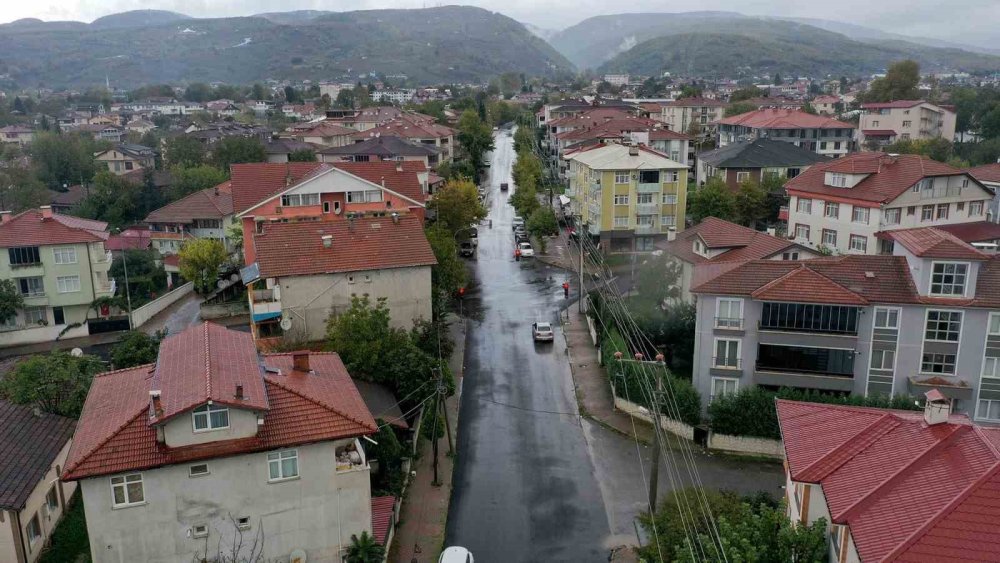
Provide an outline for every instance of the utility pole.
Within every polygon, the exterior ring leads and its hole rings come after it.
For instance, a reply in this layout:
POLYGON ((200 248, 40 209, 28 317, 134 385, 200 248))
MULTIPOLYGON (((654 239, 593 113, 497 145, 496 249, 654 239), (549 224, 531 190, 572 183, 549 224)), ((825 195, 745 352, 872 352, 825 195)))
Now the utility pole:
POLYGON ((664 357, 662 353, 657 353, 656 358, 657 365, 662 369, 654 371, 654 376, 656 380, 656 389, 653 412, 654 416, 654 434, 653 457, 649 486, 649 503, 651 514, 655 514, 657 503, 658 476, 661 451, 661 445, 659 428, 661 416, 660 411, 660 400, 663 395, 663 387, 664 357))
POLYGON ((437 376, 434 405, 434 414, 432 430, 433 468, 433 478, 432 485, 436 486, 440 486, 438 471, 438 429, 437 425, 438 421, 439 403, 440 403, 442 383, 442 373, 440 368, 434 368, 437 376))
POLYGON ((577 242, 580 249, 580 261, 579 274, 580 294, 578 306, 579 313, 583 313, 583 304, 586 294, 584 288, 584 252, 583 237, 585 234, 583 231, 585 227, 582 222, 582 213, 581 213, 577 222, 576 228, 577 238, 577 242))

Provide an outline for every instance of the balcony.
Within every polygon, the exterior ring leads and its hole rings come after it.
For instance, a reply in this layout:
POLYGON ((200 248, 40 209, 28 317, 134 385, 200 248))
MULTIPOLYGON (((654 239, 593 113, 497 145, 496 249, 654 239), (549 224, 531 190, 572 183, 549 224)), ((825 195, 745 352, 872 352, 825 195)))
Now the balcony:
POLYGON ((658 234, 658 230, 655 224, 637 224, 635 227, 635 235, 645 235, 658 234))
POLYGON ((660 204, 656 203, 637 203, 635 207, 637 214, 646 215, 654 215, 660 212, 660 204))
POLYGON ((961 195, 961 186, 950 186, 946 187, 936 187, 932 189, 926 189, 920 191, 920 199, 933 199, 947 197, 956 197, 961 195))
POLYGON ((790 303, 764 302, 762 308, 761 315, 758 325, 758 330, 765 331, 795 332, 844 336, 857 336, 857 323, 859 312, 858 307, 790 303))
POLYGON ((280 299, 280 292, 273 289, 264 289, 262 290, 252 290, 251 295, 252 303, 251 308, 252 316, 255 321, 265 320, 269 318, 273 318, 280 315, 282 310, 280 299))
POLYGON ((754 378, 759 385, 785 386, 844 391, 852 391, 854 383, 853 378, 855 350, 846 349, 814 348, 799 346, 791 346, 759 344, 754 378))
POLYGON ((365 453, 358 439, 355 439, 344 445, 336 447, 335 451, 336 463, 336 472, 341 473, 368 469, 367 461, 365 458, 365 453))
POLYGON ((659 183, 638 183, 636 189, 637 193, 660 193, 662 189, 662 185, 659 183))
POLYGON ((722 330, 733 330, 740 331, 744 329, 743 318, 723 317, 715 317, 715 321, 714 328, 722 330))

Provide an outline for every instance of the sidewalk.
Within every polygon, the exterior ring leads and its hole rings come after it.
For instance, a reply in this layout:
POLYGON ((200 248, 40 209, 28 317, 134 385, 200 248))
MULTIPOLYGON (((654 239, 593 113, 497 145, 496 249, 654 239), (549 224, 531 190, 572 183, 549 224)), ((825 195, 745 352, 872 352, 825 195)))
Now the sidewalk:
MULTIPOLYGON (((436 563, 444 542, 452 485, 452 476, 455 457, 448 455, 448 443, 446 435, 439 442, 439 472, 440 486, 433 486, 433 467, 432 444, 426 440, 421 446, 419 459, 412 465, 416 475, 411 478, 401 510, 391 549, 387 559, 388 563, 436 563)), ((455 342, 454 352, 448 363, 456 381, 456 393, 445 401, 453 438, 457 446, 457 429, 464 367, 466 320, 455 317, 451 319, 450 333, 455 342)))

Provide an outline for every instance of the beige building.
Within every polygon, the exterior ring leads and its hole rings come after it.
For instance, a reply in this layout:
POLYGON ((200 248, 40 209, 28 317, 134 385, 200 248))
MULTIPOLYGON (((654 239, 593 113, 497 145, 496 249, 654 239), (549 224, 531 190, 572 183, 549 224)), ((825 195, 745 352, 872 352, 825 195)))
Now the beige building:
POLYGON ((722 118, 727 103, 713 99, 692 97, 672 101, 663 105, 661 121, 665 123, 670 130, 679 133, 688 133, 692 123, 698 123, 702 130, 707 129, 710 124, 722 118))
POLYGON ((942 138, 950 141, 954 140, 956 125, 956 114, 952 108, 940 106, 923 100, 902 100, 892 102, 863 104, 859 127, 859 146, 864 150, 901 140, 924 140, 936 138, 942 138))
POLYGON ((95 160, 105 165, 109 171, 117 175, 122 175, 137 170, 155 167, 155 159, 156 153, 154 149, 140 145, 125 143, 94 155, 95 160))
POLYGON ((75 424, 72 419, 47 413, 36 413, 32 407, 17 405, 0 399, 0 421, 4 429, 0 439, 0 449, 5 453, 0 460, 0 561, 11 563, 31 563, 37 560, 63 515, 68 502, 76 489, 76 483, 64 483, 58 478, 67 458, 75 424))

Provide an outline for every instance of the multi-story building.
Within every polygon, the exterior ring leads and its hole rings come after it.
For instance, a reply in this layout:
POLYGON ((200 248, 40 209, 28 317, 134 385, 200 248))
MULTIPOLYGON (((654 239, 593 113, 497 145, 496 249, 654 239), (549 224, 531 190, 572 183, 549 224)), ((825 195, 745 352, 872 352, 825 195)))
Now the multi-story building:
POLYGON ((922 100, 901 100, 892 102, 863 104, 859 124, 860 134, 858 140, 859 146, 863 149, 874 149, 892 142, 904 140, 924 140, 936 138, 942 138, 950 141, 954 139, 956 127, 956 114, 953 108, 938 105, 922 100))
POLYGON ((151 169, 155 166, 156 151, 152 148, 136 144, 124 143, 118 145, 113 148, 97 153, 94 157, 97 162, 106 165, 109 171, 117 175, 122 175, 136 170, 151 169))
POLYGON ((131 561, 260 560, 341 561, 353 536, 372 531, 370 469, 360 438, 377 432, 376 424, 339 357, 333 353, 258 354, 251 335, 205 322, 163 340, 155 363, 96 375, 88 393, 63 473, 63 479, 78 482, 84 502, 92 559, 95 563, 131 561))
POLYGON ((630 76, 629 74, 604 74, 602 80, 614 86, 625 86, 629 84, 630 76))
POLYGON ((855 126, 828 117, 816 115, 793 109, 766 108, 724 118, 718 121, 718 145, 722 147, 733 143, 764 138, 791 143, 822 155, 837 157, 845 155, 853 150, 855 126))
POLYGON ((687 166, 645 146, 611 143, 588 148, 568 155, 571 197, 574 213, 579 216, 591 235, 600 237, 600 246, 613 251, 632 250, 651 251, 656 240, 667 237, 684 227, 687 186, 687 166))
POLYGON ((708 403, 714 396, 752 385, 770 388, 789 387, 859 395, 921 395, 934 387, 950 399, 955 410, 987 422, 1000 422, 1000 347, 993 344, 1000 341, 1000 258, 976 249, 940 228, 920 228, 887 232, 895 242, 892 255, 867 256, 851 255, 796 262, 760 260, 743 264, 692 288, 697 300, 694 383, 708 403))
POLYGON ((785 187, 789 196, 788 233, 798 242, 816 248, 823 247, 837 253, 877 253, 880 249, 874 235, 881 231, 922 226, 935 226, 983 221, 993 194, 969 174, 940 162, 916 155, 889 155, 881 153, 856 153, 834 161, 815 165, 786 183, 785 187))
POLYGON ((1000 163, 991 163, 967 169, 968 173, 992 191, 994 195, 993 199, 988 207, 986 220, 993 222, 1000 221, 1000 163))
POLYGON ((384 89, 371 92, 372 101, 379 102, 387 101, 399 105, 410 103, 416 94, 416 89, 384 89))
POLYGON ((830 116, 838 114, 838 107, 844 107, 839 96, 827 95, 820 95, 812 99, 810 103, 818 114, 830 116))
POLYGON ((320 147, 340 147, 354 143, 352 136, 358 131, 347 127, 328 122, 312 122, 293 125, 283 132, 282 136, 296 139, 320 147))
POLYGON ((17 144, 23 146, 30 143, 34 140, 35 132, 33 128, 19 125, 10 125, 5 127, 0 128, 0 143, 9 144, 17 144))
POLYGON ((432 121, 416 120, 407 115, 403 117, 359 132, 352 137, 356 143, 380 136, 393 136, 403 138, 409 141, 433 147, 440 151, 440 162, 451 162, 454 157, 454 143, 456 131, 449 127, 437 124, 432 121))
POLYGON ((39 209, 26 211, 14 216, 9 211, 0 213, 0 279, 13 280, 24 299, 24 305, 12 319, 0 326, 0 345, 54 341, 59 334, 65 337, 83 336, 89 333, 87 322, 94 300, 115 295, 115 283, 108 275, 113 257, 104 244, 108 237, 107 223, 78 218, 54 213, 49 205, 39 209))
POLYGON ((384 160, 401 161, 415 161, 423 163, 426 168, 436 167, 439 162, 440 150, 434 146, 410 141, 396 136, 384 135, 359 142, 337 147, 326 148, 317 152, 318 159, 322 162, 375 162, 384 160))
POLYGON ((827 157, 789 143, 764 138, 751 141, 735 143, 713 150, 697 154, 697 182, 700 187, 711 177, 720 177, 734 192, 739 190, 744 181, 751 180, 759 184, 769 177, 793 179, 814 164, 829 161, 827 157))
POLYGON ((176 254, 184 242, 191 238, 206 238, 221 241, 228 251, 234 250, 226 229, 233 223, 234 213, 231 183, 227 181, 220 185, 193 193, 156 210, 152 211, 143 221, 149 225, 149 239, 153 248, 163 255, 176 254))
POLYGON ((720 119, 727 104, 719 100, 697 97, 691 97, 668 102, 663 105, 661 121, 666 124, 667 128, 675 132, 688 133, 692 123, 697 123, 704 134, 711 128, 713 123, 720 119))

